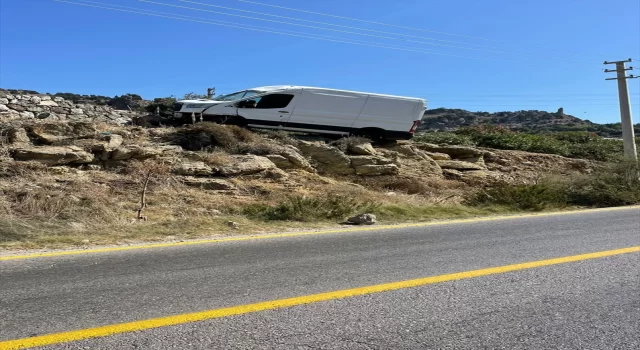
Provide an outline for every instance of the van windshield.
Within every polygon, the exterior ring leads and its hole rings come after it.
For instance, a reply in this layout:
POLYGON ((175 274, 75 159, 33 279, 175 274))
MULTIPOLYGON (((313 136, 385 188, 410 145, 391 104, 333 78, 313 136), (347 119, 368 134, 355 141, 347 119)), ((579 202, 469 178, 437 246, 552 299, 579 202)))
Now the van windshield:
POLYGON ((233 101, 245 98, 249 98, 261 92, 253 90, 252 90, 246 90, 242 91, 229 94, 217 96, 212 100, 221 101, 233 101))

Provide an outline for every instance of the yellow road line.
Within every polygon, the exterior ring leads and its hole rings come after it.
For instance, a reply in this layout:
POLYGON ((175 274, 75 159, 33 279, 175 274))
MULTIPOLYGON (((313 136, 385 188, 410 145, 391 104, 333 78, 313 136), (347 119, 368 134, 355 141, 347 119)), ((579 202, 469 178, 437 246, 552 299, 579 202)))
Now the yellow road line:
POLYGON ((640 252, 640 246, 625 248, 529 262, 442 275, 342 290, 283 299, 269 301, 185 314, 117 324, 72 331, 64 332, 6 341, 0 341, 0 349, 4 350, 15 349, 20 349, 102 337, 123 333, 138 331, 230 316, 284 308, 293 306, 383 292, 444 282, 497 274, 540 267, 637 252, 640 252))
POLYGON ((640 209, 640 205, 636 206, 632 206, 579 210, 513 215, 491 216, 487 217, 418 223, 391 225, 385 225, 356 228, 323 230, 317 231, 298 232, 244 236, 177 242, 145 244, 129 246, 101 248, 78 250, 62 251, 21 255, 16 255, 0 256, 0 261, 28 259, 47 257, 53 257, 122 251, 183 246, 240 241, 294 237, 329 234, 383 230, 446 225, 495 221, 504 220, 538 217, 558 216, 582 213, 591 213, 626 210, 640 209))

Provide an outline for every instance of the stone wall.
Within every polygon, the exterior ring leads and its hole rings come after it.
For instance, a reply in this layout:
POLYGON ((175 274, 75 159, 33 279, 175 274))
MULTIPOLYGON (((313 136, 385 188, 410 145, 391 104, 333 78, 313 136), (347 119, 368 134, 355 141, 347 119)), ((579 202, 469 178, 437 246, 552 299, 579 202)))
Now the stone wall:
POLYGON ((104 122, 114 124, 123 125, 131 122, 133 118, 140 116, 139 113, 128 111, 116 110, 108 106, 99 106, 91 104, 75 104, 71 101, 66 100, 62 98, 44 94, 26 94, 18 95, 0 91, 0 123, 15 120, 37 119, 49 121, 85 121, 104 122))

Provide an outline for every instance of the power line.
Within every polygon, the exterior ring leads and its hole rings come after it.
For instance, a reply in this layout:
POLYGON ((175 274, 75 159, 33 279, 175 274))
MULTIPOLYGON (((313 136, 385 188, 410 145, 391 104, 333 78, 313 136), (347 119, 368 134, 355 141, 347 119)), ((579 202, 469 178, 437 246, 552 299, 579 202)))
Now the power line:
POLYGON ((470 57, 430 51, 384 45, 378 43, 340 38, 311 34, 302 34, 296 33, 264 27, 260 27, 248 25, 239 25, 228 22, 212 20, 196 19, 197 17, 168 14, 161 12, 115 5, 83 0, 76 1, 85 1, 85 3, 81 3, 63 0, 52 0, 52 1, 74 5, 97 8, 156 17, 173 19, 204 24, 208 24, 268 33, 284 35, 295 37, 319 40, 364 46, 419 53, 438 55, 453 57, 476 60, 483 60, 483 58, 477 57, 470 57), (101 6, 93 4, 109 5, 114 7, 101 6))
MULTIPOLYGON (((495 50, 506 53, 513 52, 523 54, 532 54, 541 55, 540 53, 528 51, 501 48, 493 46, 482 45, 465 42, 432 38, 393 32, 383 31, 359 27, 341 25, 337 24, 310 20, 302 19, 294 17, 284 16, 278 15, 255 11, 251 11, 242 9, 199 2, 187 0, 176 0, 176 1, 193 4, 204 6, 224 9, 241 12, 261 15, 270 17, 279 18, 303 22, 356 30, 384 34, 400 36, 398 39, 408 41, 403 38, 415 38, 434 41, 472 46, 480 48, 495 50)), ((430 45, 437 45, 439 44, 427 43, 420 41, 412 41, 418 43, 422 43, 430 45)), ((151 1, 137 0, 141 2, 145 2, 156 3, 151 1)), ((170 7, 175 5, 166 5, 170 7)))
MULTIPOLYGON (((308 28, 335 32, 354 35, 365 36, 379 39, 394 40, 399 40, 407 42, 428 45, 476 51, 480 51, 503 54, 509 53, 506 51, 499 51, 482 48, 468 47, 453 45, 434 43, 409 39, 362 33, 337 29, 326 28, 302 24, 249 16, 223 12, 170 4, 147 0, 137 0, 140 2, 153 4, 157 5, 204 12, 247 19, 267 22, 308 28)), ((200 4, 205 6, 208 4, 179 0, 178 1, 200 4)), ((558 58, 553 59, 574 62, 574 60, 558 58)))
POLYGON ((335 18, 340 19, 360 22, 404 29, 427 32, 444 35, 454 36, 467 38, 471 39, 504 43, 503 41, 459 34, 438 31, 404 26, 392 24, 349 17, 336 15, 325 13, 305 10, 270 4, 267 4, 253 1, 245 0, 234 0, 240 2, 247 3, 255 5, 264 6, 281 9, 298 12, 317 15, 335 18))

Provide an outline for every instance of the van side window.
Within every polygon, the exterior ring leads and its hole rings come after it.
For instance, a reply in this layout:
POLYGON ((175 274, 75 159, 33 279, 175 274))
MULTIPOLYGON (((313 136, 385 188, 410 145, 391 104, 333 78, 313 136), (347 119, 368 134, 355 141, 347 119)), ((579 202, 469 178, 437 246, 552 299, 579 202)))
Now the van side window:
POLYGON ((294 95, 288 94, 271 94, 269 95, 265 95, 260 98, 256 98, 257 102, 255 108, 260 109, 272 109, 283 108, 287 107, 294 97, 294 95))

